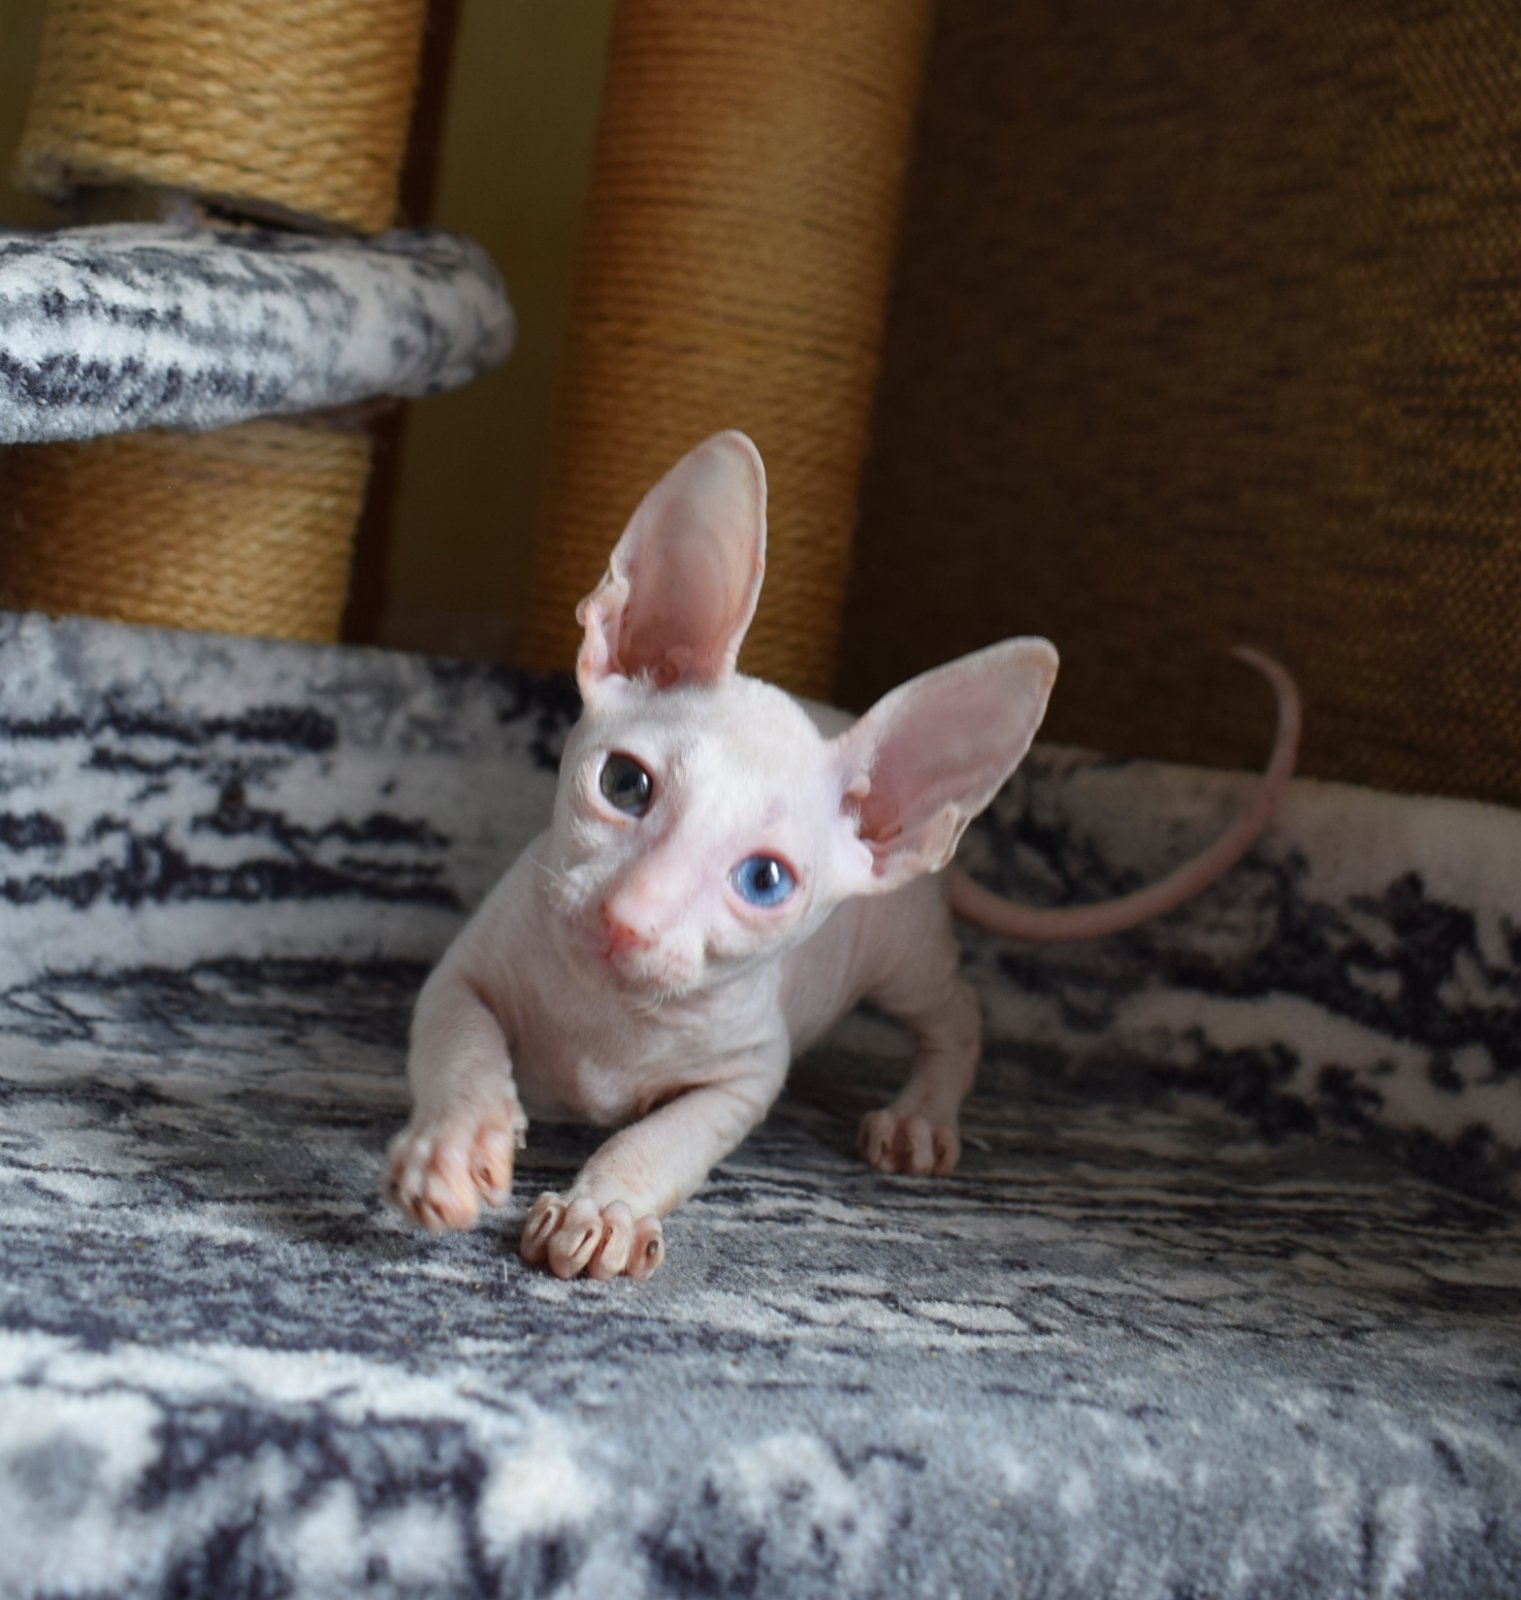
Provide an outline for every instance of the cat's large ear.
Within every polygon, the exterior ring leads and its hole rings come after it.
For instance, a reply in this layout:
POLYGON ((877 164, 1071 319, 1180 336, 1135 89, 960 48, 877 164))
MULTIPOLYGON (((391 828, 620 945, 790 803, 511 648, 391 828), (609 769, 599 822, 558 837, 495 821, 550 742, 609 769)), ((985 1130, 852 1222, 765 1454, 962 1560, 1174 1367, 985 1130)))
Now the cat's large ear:
POLYGON ((756 445, 741 432, 729 431, 714 435, 685 456, 644 498, 612 553, 606 576, 576 609, 585 633, 576 666, 582 696, 589 697, 610 679, 647 676, 661 688, 681 682, 717 682, 729 675, 755 610, 764 571, 767 481, 756 445))
POLYGON ((966 825, 988 805, 1022 760, 1044 716, 1059 661, 1054 647, 1042 638, 1019 638, 1000 643, 917 677, 889 693, 837 740, 847 810, 854 814, 857 836, 870 856, 869 875, 855 892, 896 888, 913 877, 947 866, 966 825))

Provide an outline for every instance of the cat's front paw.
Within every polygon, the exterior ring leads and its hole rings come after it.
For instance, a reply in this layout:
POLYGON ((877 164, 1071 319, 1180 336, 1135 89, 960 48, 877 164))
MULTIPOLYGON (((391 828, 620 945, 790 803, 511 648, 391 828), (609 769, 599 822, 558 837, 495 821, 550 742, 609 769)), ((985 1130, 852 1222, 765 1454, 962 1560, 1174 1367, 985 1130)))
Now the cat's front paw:
POLYGON ((865 1115, 861 1124, 858 1142, 860 1152, 869 1164, 881 1172, 917 1176, 944 1175, 953 1171, 959 1160, 961 1146, 958 1131, 953 1123, 936 1122, 923 1116, 885 1109, 865 1115))
POLYGON ((530 1265, 546 1265, 558 1278, 569 1279, 584 1273, 595 1280, 625 1275, 640 1281, 651 1277, 664 1258, 663 1232, 659 1218, 648 1215, 636 1221, 628 1205, 617 1201, 602 1207, 590 1200, 545 1192, 535 1202, 526 1219, 520 1245, 521 1258, 530 1265))
POLYGON ((477 1220, 482 1202, 494 1207, 505 1204, 510 1192, 515 1150, 522 1145, 526 1121, 514 1101, 487 1113, 454 1114, 431 1123, 412 1124, 391 1142, 382 1193, 411 1219, 432 1231, 472 1228, 477 1220))

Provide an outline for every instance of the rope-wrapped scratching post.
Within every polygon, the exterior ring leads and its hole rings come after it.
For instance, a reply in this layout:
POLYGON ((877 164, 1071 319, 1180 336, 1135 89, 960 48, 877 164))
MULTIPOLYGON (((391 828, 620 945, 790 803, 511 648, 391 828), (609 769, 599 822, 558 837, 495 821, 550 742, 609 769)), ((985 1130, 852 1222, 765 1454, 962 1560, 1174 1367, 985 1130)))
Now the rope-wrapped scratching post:
POLYGON ((406 145, 426 0, 127 0, 48 0, 37 74, 15 172, 20 185, 57 196, 80 184, 148 185, 215 198, 247 213, 297 216, 367 232, 380 231, 392 222, 398 177, 406 145))
MULTIPOLYGON (((425 0, 146 0, 49 0, 35 90, 17 162, 18 182, 54 196, 90 183, 183 190, 253 216, 279 216, 362 230, 381 230, 392 220, 417 71, 425 0)), ((162 434, 17 451, 7 470, 5 540, 0 549, 0 602, 177 626, 309 638, 337 638, 370 447, 364 434, 294 423, 262 422, 224 433, 180 437, 162 434)))
POLYGON ((270 420, 201 435, 142 433, 84 442, 16 447, 6 458, 4 508, 0 521, 0 604, 9 609, 83 613, 146 626, 174 626, 315 641, 336 639, 348 585, 350 534, 369 468, 369 439, 357 431, 270 420))
POLYGON ((524 654, 536 665, 564 666, 574 657, 574 604, 598 579, 614 539, 643 492, 703 436, 729 425, 749 431, 766 457, 774 506, 765 594, 742 659, 746 668, 803 693, 830 689, 902 181, 928 24, 928 0, 744 0, 695 12, 679 0, 622 0, 616 14, 564 380, 537 547, 524 654))

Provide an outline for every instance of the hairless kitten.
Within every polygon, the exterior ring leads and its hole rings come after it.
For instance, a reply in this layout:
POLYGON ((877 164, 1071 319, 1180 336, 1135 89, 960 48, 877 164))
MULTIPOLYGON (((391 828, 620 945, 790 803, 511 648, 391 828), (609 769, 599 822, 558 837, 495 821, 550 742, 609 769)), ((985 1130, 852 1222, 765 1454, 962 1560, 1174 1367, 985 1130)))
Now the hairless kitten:
POLYGON ((562 1276, 648 1278, 663 1260, 662 1221, 767 1114, 791 1062, 865 997, 908 1025, 918 1044, 904 1089, 860 1126, 861 1154, 883 1173, 948 1174, 959 1160, 958 1114, 980 1058, 979 1004, 959 970, 951 913, 1020 939, 1081 939, 1130 927, 1195 895, 1246 852, 1286 788, 1298 745, 1299 707, 1292 679, 1271 659, 1240 650, 1274 685, 1280 718, 1274 753, 1251 808, 1207 851, 1141 892, 1092 907, 1038 911, 1004 902, 948 866, 962 832, 1018 766, 1041 722, 1057 668, 1056 650, 1042 638, 1011 639, 924 674, 891 692, 859 720, 799 701, 734 669, 764 575, 766 482, 760 455, 745 435, 727 431, 693 450, 644 498, 612 554, 607 574, 576 612, 585 632, 576 668, 584 711, 567 739, 551 823, 501 879, 429 976, 415 1007, 408 1072, 415 1109, 390 1150, 385 1192, 407 1215, 431 1229, 470 1228, 484 1203, 504 1204, 530 1112, 616 1128, 564 1193, 542 1193, 527 1213, 521 1256, 562 1276))

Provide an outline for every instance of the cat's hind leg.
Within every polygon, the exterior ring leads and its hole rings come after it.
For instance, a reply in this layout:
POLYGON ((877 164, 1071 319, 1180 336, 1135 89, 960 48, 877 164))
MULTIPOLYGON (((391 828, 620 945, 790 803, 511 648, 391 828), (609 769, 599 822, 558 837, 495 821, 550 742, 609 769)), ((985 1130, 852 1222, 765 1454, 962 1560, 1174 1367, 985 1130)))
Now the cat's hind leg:
POLYGON ((868 992, 869 999, 913 1030, 917 1048, 906 1084, 890 1104, 863 1117, 857 1143, 865 1160, 878 1171, 918 1176, 947 1174, 954 1170, 960 1158, 959 1111, 973 1084, 981 1052, 982 1031, 980 1007, 974 989, 959 973, 959 955, 947 911, 933 938, 917 940, 912 960, 900 961, 868 992))

